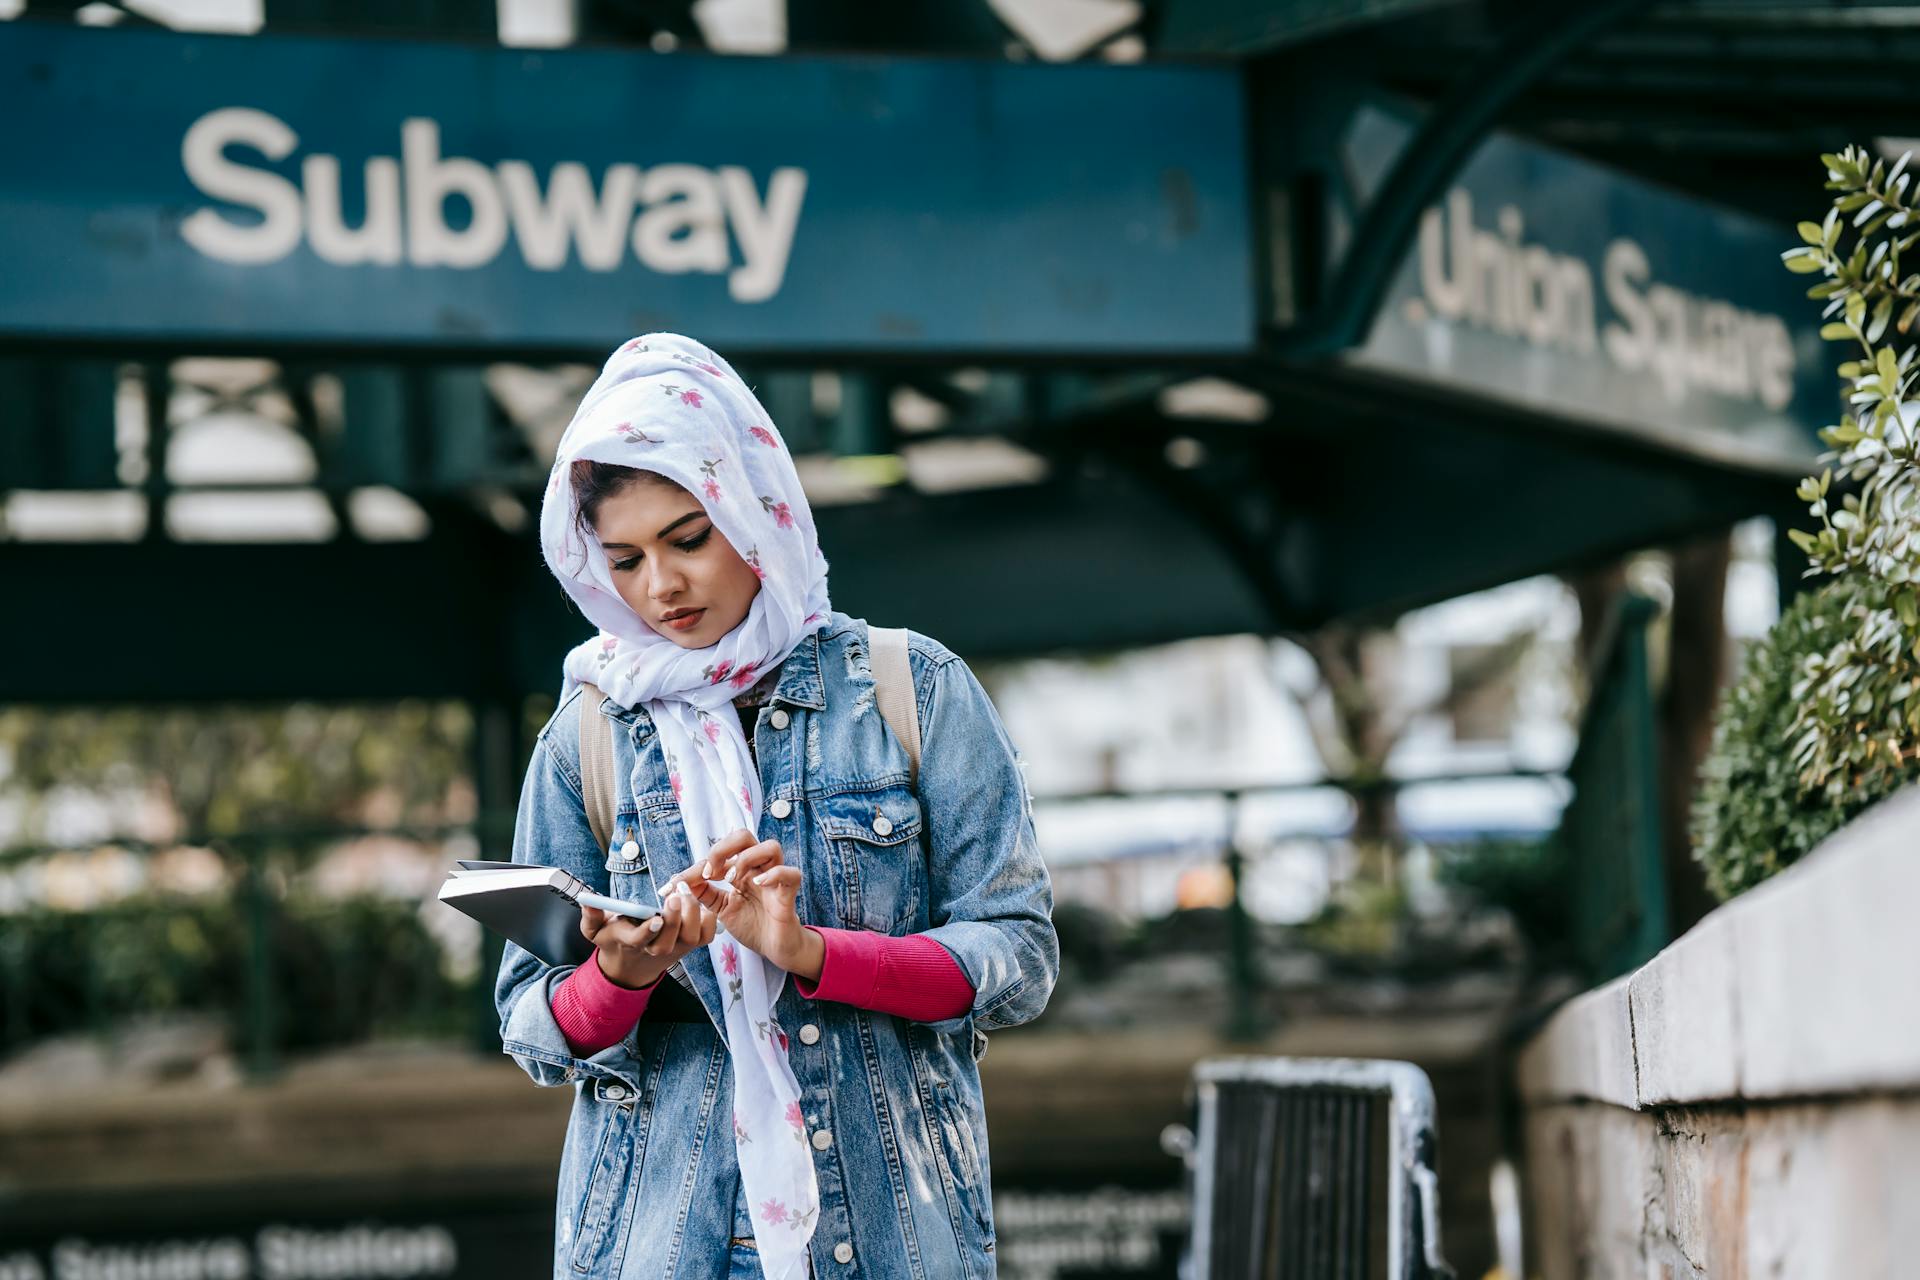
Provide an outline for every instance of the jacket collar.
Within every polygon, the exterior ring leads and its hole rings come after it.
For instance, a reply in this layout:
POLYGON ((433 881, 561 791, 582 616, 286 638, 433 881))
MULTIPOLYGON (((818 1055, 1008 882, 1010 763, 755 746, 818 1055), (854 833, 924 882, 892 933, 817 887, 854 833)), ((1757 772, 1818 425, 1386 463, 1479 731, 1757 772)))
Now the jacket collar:
MULTIPOLYGON (((824 684, 820 672, 820 629, 805 635, 779 667, 779 678, 773 695, 774 700, 818 710, 825 710, 824 684)), ((642 713, 619 705, 609 698, 601 702, 601 713, 611 719, 629 722, 639 717, 642 713)))
POLYGON ((805 636, 788 655, 782 665, 774 699, 816 710, 825 709, 824 685, 820 673, 820 630, 816 629, 805 636))

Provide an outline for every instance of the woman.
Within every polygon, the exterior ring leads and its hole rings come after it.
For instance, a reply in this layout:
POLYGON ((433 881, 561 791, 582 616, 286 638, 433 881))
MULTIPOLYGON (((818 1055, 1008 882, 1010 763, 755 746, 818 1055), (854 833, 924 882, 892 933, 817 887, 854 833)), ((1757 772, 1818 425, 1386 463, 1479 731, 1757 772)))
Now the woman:
POLYGON ((534 747, 515 824, 514 860, 564 867, 597 889, 660 908, 646 925, 582 909, 594 956, 579 967, 549 967, 509 943, 495 989, 505 1048, 539 1084, 577 1087, 557 1192, 555 1274, 654 1278, 977 1277, 995 1274, 986 1135, 977 1065, 989 1029, 1027 1022, 1044 1008, 1059 967, 1050 884, 1037 852, 1022 773, 994 708, 965 663, 936 641, 909 632, 908 656, 923 744, 918 776, 876 707, 866 623, 833 610, 810 510, 778 431, 726 362, 684 336, 652 333, 614 352, 563 436, 540 518, 545 560, 600 634, 567 655, 565 695, 534 747), (611 847, 600 847, 584 811, 579 748, 581 715, 612 736, 618 803, 611 847), (591 711, 580 682, 607 696, 591 711))

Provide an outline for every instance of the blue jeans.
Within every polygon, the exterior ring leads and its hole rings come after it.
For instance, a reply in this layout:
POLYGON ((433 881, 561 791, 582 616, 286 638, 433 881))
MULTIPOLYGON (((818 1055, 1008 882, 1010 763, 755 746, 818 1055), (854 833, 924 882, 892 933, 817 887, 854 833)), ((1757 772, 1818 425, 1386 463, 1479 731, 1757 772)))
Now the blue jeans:
POLYGON ((749 1206, 742 1179, 735 1175, 735 1199, 727 1280, 763 1280, 764 1275, 755 1245, 741 1242, 751 1240, 754 1228, 750 1216, 749 1206))
MULTIPOLYGON (((732 1240, 729 1253, 729 1267, 726 1280, 764 1280, 764 1273, 759 1261, 757 1249, 754 1245, 740 1242, 752 1239, 753 1227, 743 1182, 736 1174, 733 1222, 730 1233, 732 1240)), ((809 1260, 808 1274, 812 1276, 813 1270, 809 1260)))

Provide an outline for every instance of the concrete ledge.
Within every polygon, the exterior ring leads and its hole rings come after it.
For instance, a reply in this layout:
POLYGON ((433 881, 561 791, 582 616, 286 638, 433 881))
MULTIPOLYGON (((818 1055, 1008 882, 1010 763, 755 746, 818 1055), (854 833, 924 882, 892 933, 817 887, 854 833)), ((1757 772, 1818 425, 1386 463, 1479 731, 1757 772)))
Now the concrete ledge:
POLYGON ((1739 1038, 1736 921, 1722 909, 1701 923, 1628 980, 1639 1088, 1636 1104, 1671 1103, 1704 1098, 1732 1098, 1740 1095, 1741 1065, 1739 1038))
POLYGON ((1530 1277, 1553 1280, 1641 1277, 1674 1280, 1889 1280, 1914 1275, 1913 1260, 1920 1255, 1920 1215, 1911 1210, 1920 1186, 1920 1100, 1871 1097, 1838 1108, 1820 1103, 1782 1103, 1742 1112, 1672 1108, 1655 1117, 1612 1107, 1557 1103, 1529 1109, 1526 1119, 1530 1277))
POLYGON ((1920 1089, 1920 796, 1920 787, 1910 787, 1867 812, 1786 872, 1722 907, 1638 971, 1569 1002, 1524 1049, 1519 1068, 1520 1090, 1529 1103, 1592 1101, 1630 1108, 1920 1089))
POLYGON ((1518 1065, 1521 1095, 1530 1102, 1581 1098, 1631 1108, 1637 1105, 1636 1065, 1629 997, 1629 977, 1624 977, 1575 997, 1559 1009, 1523 1052, 1518 1065))
POLYGON ((1568 1002, 1524 1048, 1518 1070, 1525 1107, 1528 1274, 1546 1280, 1593 1280, 1597 1277, 1836 1280, 1912 1275, 1920 1248, 1920 1000, 1920 785, 1890 798, 1832 837, 1803 863, 1721 908, 1638 971, 1568 1002))

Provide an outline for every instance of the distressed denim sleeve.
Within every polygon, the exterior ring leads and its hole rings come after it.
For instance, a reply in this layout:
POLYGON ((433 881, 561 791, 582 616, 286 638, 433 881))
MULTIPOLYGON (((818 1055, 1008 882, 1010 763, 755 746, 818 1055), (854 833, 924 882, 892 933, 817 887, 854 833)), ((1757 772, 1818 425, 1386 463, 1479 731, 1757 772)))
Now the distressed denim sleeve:
MULTIPOLYGON (((555 1086, 586 1077, 618 1078, 638 1089, 638 1064, 633 1054, 634 1036, 631 1030, 616 1043, 585 1058, 575 1056, 551 1009, 553 994, 576 966, 550 966, 509 941, 505 944, 494 990, 503 1048, 540 1086, 555 1086)), ((560 734, 577 734, 577 719, 557 715, 550 729, 536 742, 516 812, 512 856, 514 862, 562 867, 600 893, 609 891, 605 857, 587 821, 573 754, 551 739, 560 734)))
POLYGON ((939 1031, 976 1033, 1029 1022, 1043 1011, 1057 979, 1060 949, 1052 922, 1053 888, 1037 847, 1025 782, 1012 744, 989 697, 962 659, 945 651, 932 659, 921 701, 922 760, 919 783, 928 839, 931 928, 926 932, 952 954, 975 991, 972 1009, 959 1017, 926 1024, 939 1031))

